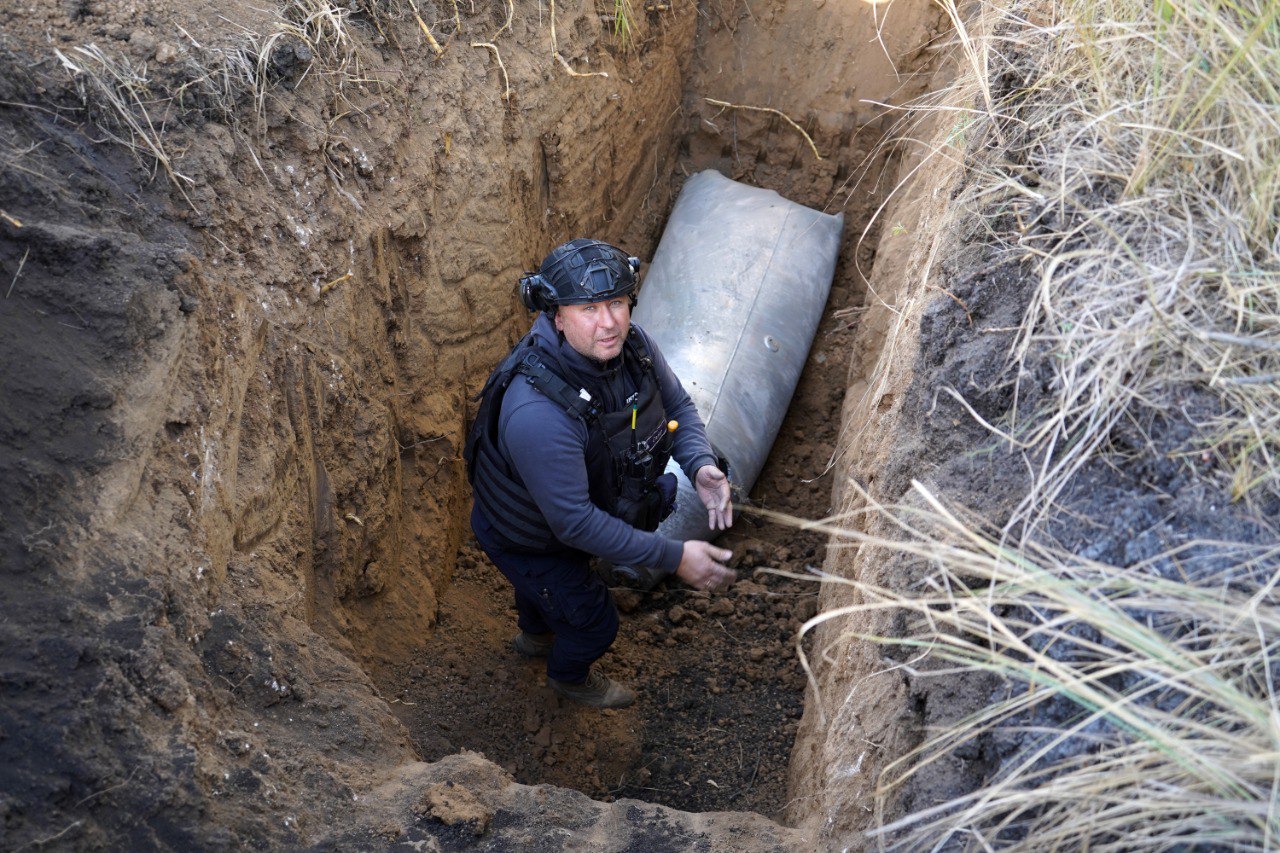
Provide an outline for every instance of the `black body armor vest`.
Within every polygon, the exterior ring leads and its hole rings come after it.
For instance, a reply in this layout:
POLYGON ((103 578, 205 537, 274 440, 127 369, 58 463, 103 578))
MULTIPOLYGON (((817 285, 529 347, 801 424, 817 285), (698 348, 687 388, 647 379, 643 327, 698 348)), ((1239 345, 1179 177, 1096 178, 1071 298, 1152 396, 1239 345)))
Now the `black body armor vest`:
POLYGON ((588 436, 584 457, 591 503, 641 530, 654 530, 671 508, 656 484, 667 464, 673 444, 655 370, 641 337, 633 331, 624 344, 624 365, 639 366, 639 388, 619 411, 602 411, 600 401, 585 391, 576 390, 548 365, 552 360, 539 350, 530 334, 520 341, 493 372, 477 398, 482 401, 468 435, 464 454, 475 499, 497 532, 515 551, 546 552, 563 548, 518 475, 498 447, 499 415, 507 387, 519 375, 564 409, 568 415, 586 424, 588 436))

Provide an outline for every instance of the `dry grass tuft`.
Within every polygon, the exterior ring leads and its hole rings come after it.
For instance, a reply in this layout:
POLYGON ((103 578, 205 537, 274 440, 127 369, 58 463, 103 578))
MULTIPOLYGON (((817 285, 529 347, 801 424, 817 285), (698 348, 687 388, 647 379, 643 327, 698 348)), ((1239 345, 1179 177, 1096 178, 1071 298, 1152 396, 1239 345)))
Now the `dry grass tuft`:
POLYGON ((56 48, 54 52, 63 66, 73 77, 86 104, 99 107, 105 112, 98 125, 116 142, 135 150, 145 152, 181 187, 181 182, 191 183, 191 179, 176 172, 162 135, 163 125, 153 120, 151 112, 160 100, 152 91, 145 70, 136 67, 125 57, 110 57, 94 44, 72 48, 67 54, 56 48))
POLYGON ((887 522, 887 534, 874 535, 847 528, 848 518, 825 528, 876 556, 905 555, 921 561, 922 578, 909 593, 833 577, 824 580, 854 588, 856 603, 819 614, 803 630, 834 620, 843 631, 840 642, 860 640, 896 647, 907 661, 900 665, 919 679, 954 672, 997 677, 1003 688, 991 704, 949 729, 933 732, 921 747, 888 767, 882 777, 882 798, 941 758, 980 739, 1020 745, 982 789, 879 828, 873 834, 892 849, 917 850, 948 844, 985 849, 1171 849, 1189 841, 1232 849, 1269 849, 1280 840, 1280 731, 1276 682, 1280 650, 1280 549, 1197 541, 1122 570, 1028 542, 1018 549, 1004 545, 998 532, 946 506, 917 482, 914 506, 880 507, 864 492, 867 514, 887 522), (870 615, 903 611, 910 626, 904 636, 892 639, 857 632, 870 615))
MULTIPOLYGON (((443 45, 423 13, 435 11, 426 0, 354 0, 348 4, 326 0, 288 0, 282 7, 256 22, 235 22, 223 18, 233 36, 219 44, 204 44, 179 26, 181 48, 178 62, 163 72, 132 62, 124 55, 110 55, 93 44, 55 51, 63 69, 73 78, 92 122, 113 140, 120 142, 162 169, 184 193, 190 179, 179 171, 165 140, 165 130, 193 112, 252 132, 265 130, 268 99, 285 79, 295 86, 311 75, 319 75, 338 100, 350 107, 344 114, 357 110, 346 98, 346 89, 382 88, 384 82, 367 76, 361 68, 360 46, 368 41, 404 52, 408 45, 400 40, 401 23, 413 28, 437 59, 443 55, 449 40, 462 34, 462 12, 456 0, 449 0, 451 32, 443 45)), ((506 21, 489 37, 468 42, 493 54, 503 79, 503 100, 509 102, 513 94, 496 40, 505 32, 512 32, 514 2, 503 0, 506 21)), ((556 47, 553 4, 551 23, 553 57, 574 76, 609 76, 603 72, 579 73, 570 68, 556 47)))
MULTIPOLYGON (((965 178, 955 215, 980 223, 990 271, 1016 271, 1036 283, 1001 377, 1014 403, 1003 418, 985 419, 964 397, 973 389, 943 388, 1002 441, 1021 451, 1030 471, 1028 492, 997 528, 953 510, 917 483, 912 506, 880 507, 864 490, 858 515, 818 525, 858 545, 860 567, 891 558, 914 560, 920 582, 907 591, 832 577, 823 580, 853 588, 855 604, 825 612, 806 625, 847 629, 839 640, 889 645, 914 677, 984 678, 1003 686, 988 705, 894 763, 882 776, 882 804, 941 760, 985 744, 994 769, 979 789, 877 829, 878 842, 899 849, 1273 849, 1280 844, 1280 594, 1280 547, 1197 541, 1120 569, 1043 545, 1067 487, 1090 461, 1114 462, 1128 473, 1118 437, 1167 421, 1192 425, 1187 468, 1219 492, 1262 508, 1280 494, 1280 0, 1016 0, 1010 5, 979 4, 967 19, 952 0, 944 0, 962 69, 955 88, 935 96, 923 109, 955 116, 936 154, 963 163, 965 178), (871 614, 905 615, 908 631, 897 639, 857 632, 871 614)), ((1148 434, 1148 455, 1172 443, 1148 434)))
POLYGON ((350 27, 351 8, 324 0, 291 0, 273 16, 265 29, 227 21, 235 31, 229 45, 205 45, 181 27, 182 55, 174 70, 160 76, 155 69, 134 63, 127 56, 109 54, 93 43, 54 52, 64 70, 72 77, 92 123, 114 141, 124 145, 162 169, 184 195, 190 179, 179 171, 166 141, 166 130, 193 112, 238 126, 250 119, 259 129, 265 125, 267 100, 276 85, 288 77, 296 84, 314 72, 323 75, 339 98, 348 85, 370 83, 361 72, 350 27))
POLYGON ((1015 519, 1028 533, 1046 517, 1071 476, 1094 454, 1105 451, 1112 426, 1140 410, 1174 412, 1190 388, 1204 396, 1184 413, 1199 428, 1200 446, 1189 450, 1218 459, 1232 498, 1243 499, 1259 490, 1280 495, 1280 117, 1280 2, 1268 0, 1238 2, 1026 1, 1007 7, 986 6, 979 22, 969 24, 950 6, 966 68, 967 107, 959 112, 950 139, 964 147, 971 176, 963 202, 986 220, 999 264, 1014 259, 1029 265, 1040 282, 1010 360, 1018 400, 1024 400, 1030 361, 1048 350, 1053 368, 1052 402, 1017 409, 1004 430, 1033 452, 1035 483, 1015 519))

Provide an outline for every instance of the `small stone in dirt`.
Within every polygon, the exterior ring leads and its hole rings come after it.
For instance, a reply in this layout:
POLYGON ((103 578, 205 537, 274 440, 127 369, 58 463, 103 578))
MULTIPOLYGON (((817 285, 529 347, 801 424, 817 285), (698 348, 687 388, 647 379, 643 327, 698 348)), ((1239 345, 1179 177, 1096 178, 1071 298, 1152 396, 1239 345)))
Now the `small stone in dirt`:
POLYGON ((534 737, 534 742, 536 745, 544 748, 550 746, 552 739, 552 734, 550 724, 544 724, 537 732, 534 737))
POLYGON ((225 734, 223 740, 223 746, 231 753, 237 755, 243 755, 248 753, 252 748, 249 736, 243 732, 233 731, 225 734))
POLYGON ((155 61, 161 64, 167 64, 175 60, 178 56, 178 48, 172 44, 167 42, 161 42, 155 50, 155 61))
POLYGON ((749 657, 754 662, 758 662, 762 661, 765 655, 765 650, 760 647, 754 647, 749 650, 749 657))
POLYGON ((155 45, 155 38, 145 28, 140 28, 130 31, 128 39, 130 44, 143 50, 154 49, 155 45))
POLYGON ((633 613, 640 605, 643 597, 641 592, 635 590, 625 589, 615 589, 613 592, 615 603, 619 611, 623 613, 633 613))

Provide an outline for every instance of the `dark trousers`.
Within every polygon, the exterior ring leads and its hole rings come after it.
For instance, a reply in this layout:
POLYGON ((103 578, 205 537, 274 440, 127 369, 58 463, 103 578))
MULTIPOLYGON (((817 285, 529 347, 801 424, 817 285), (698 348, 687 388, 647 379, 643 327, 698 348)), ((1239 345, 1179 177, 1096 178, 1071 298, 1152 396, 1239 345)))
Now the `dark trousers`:
POLYGON ((523 553, 503 547, 490 524, 478 507, 473 507, 471 522, 478 544, 513 586, 520 630, 533 634, 554 633, 555 638, 547 663, 548 677, 561 681, 579 684, 586 679, 591 665, 607 651, 616 637, 619 625, 618 613, 607 586, 589 566, 589 555, 576 549, 544 554, 523 553))

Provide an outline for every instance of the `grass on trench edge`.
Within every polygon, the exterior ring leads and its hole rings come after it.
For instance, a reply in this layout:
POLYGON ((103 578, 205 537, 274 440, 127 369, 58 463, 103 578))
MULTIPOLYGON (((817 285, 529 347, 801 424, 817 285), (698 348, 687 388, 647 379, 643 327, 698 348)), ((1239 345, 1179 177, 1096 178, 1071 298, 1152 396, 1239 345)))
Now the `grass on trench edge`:
POLYGON ((1120 0, 1019 0, 1008 6, 982 5, 977 19, 966 20, 951 0, 946 1, 963 70, 952 90, 924 111, 954 110, 956 121, 937 151, 963 158, 967 176, 956 210, 982 221, 993 267, 1014 261, 1039 282, 1009 357, 1004 380, 1013 386, 1015 410, 997 434, 1026 452, 1034 483, 1006 529, 1029 536, 1047 518, 1071 478, 1094 456, 1108 452, 1112 427, 1145 411, 1186 418, 1194 424, 1198 442, 1184 450, 1189 464, 1217 469, 1217 484, 1234 500, 1280 496, 1280 116, 1280 0, 1161 0, 1154 4, 1120 0), (1048 403, 1026 404, 1037 358, 1047 351, 1053 379, 1048 403), (1188 404, 1187 391, 1203 395, 1188 404))
MULTIPOLYGON (((157 75, 149 63, 137 63, 124 54, 108 53, 95 44, 53 50, 62 69, 72 78, 90 121, 108 137, 165 173, 184 196, 192 180, 177 168, 178 157, 166 140, 167 130, 192 112, 200 112, 249 135, 265 132, 267 99, 284 76, 292 76, 294 86, 313 73, 325 77, 335 98, 344 104, 343 117, 360 109, 346 98, 347 89, 382 88, 385 82, 367 75, 361 67, 354 21, 357 17, 372 39, 402 53, 412 47, 403 43, 396 22, 413 21, 435 58, 445 51, 426 20, 421 10, 431 8, 427 0, 361 0, 347 5, 325 0, 290 0, 261 22, 234 22, 223 18, 233 36, 221 45, 203 44, 179 25, 179 82, 157 75)), ((488 49, 503 79, 503 100, 509 102, 513 94, 496 40, 504 32, 512 32, 513 0, 502 0, 506 22, 484 40, 470 42, 471 47, 488 49)), ((631 35, 629 0, 620 0, 617 35, 624 44, 631 35)), ((449 39, 461 35, 461 14, 456 0, 450 0, 449 39)), ((553 56, 574 76, 609 76, 603 73, 576 73, 556 51, 553 13, 551 24, 553 56)), ((251 144, 248 152, 257 160, 251 144)))
MULTIPOLYGON (((1280 0, 1028 0, 966 7, 944 0, 960 70, 954 85, 917 105, 922 117, 955 114, 931 152, 964 168, 953 221, 979 222, 991 269, 1013 263, 1036 285, 999 380, 1011 387, 1014 405, 1004 420, 988 423, 964 400, 965 388, 942 388, 1027 461, 1029 485, 1012 514, 994 528, 954 510, 917 483, 912 507, 880 507, 854 483, 865 509, 816 526, 858 545, 861 567, 898 554, 923 566, 921 583, 906 591, 827 575, 823 581, 846 588, 857 603, 819 614, 804 630, 826 623, 840 636, 827 650, 858 641, 893 646, 909 672, 990 679, 1003 687, 989 705, 948 730, 928 732, 922 745, 884 770, 879 795, 882 810, 904 783, 979 740, 995 745, 996 768, 977 790, 878 827, 872 837, 887 848, 1166 849, 1201 843, 1235 849, 1269 849, 1280 844, 1280 700, 1276 693, 1280 550, 1241 543, 1193 542, 1130 567, 1109 566, 1041 545, 1041 526, 1057 516, 1061 497, 1087 463, 1115 460, 1114 427, 1184 419, 1194 436, 1179 452, 1186 470, 1224 498, 1264 507, 1280 494, 1280 0), (910 630, 895 638, 892 616, 907 617, 910 630)), ((1145 453, 1160 454, 1159 436, 1150 436, 1145 453)))
POLYGON ((1190 841, 1265 850, 1280 842, 1280 623, 1280 547, 1194 541, 1135 565, 1120 569, 1029 542, 1015 548, 1002 543, 1000 532, 952 508, 917 481, 910 503, 886 508, 859 489, 865 508, 855 515, 807 525, 862 548, 863 561, 902 555, 917 560, 924 573, 908 591, 823 574, 822 582, 847 588, 854 603, 821 612, 803 626, 801 636, 828 622, 837 635, 827 647, 862 641, 889 647, 903 660, 897 665, 918 679, 957 674, 995 679, 992 703, 948 728, 928 733, 921 746, 887 766, 880 778, 881 809, 903 784, 961 748, 986 740, 1008 753, 982 788, 875 828, 870 835, 889 849, 918 850, 952 843, 978 848, 1163 849, 1190 841), (908 629, 899 637, 880 636, 866 627, 893 622, 876 616, 907 615, 908 629), (884 532, 860 531, 871 518, 884 532))

